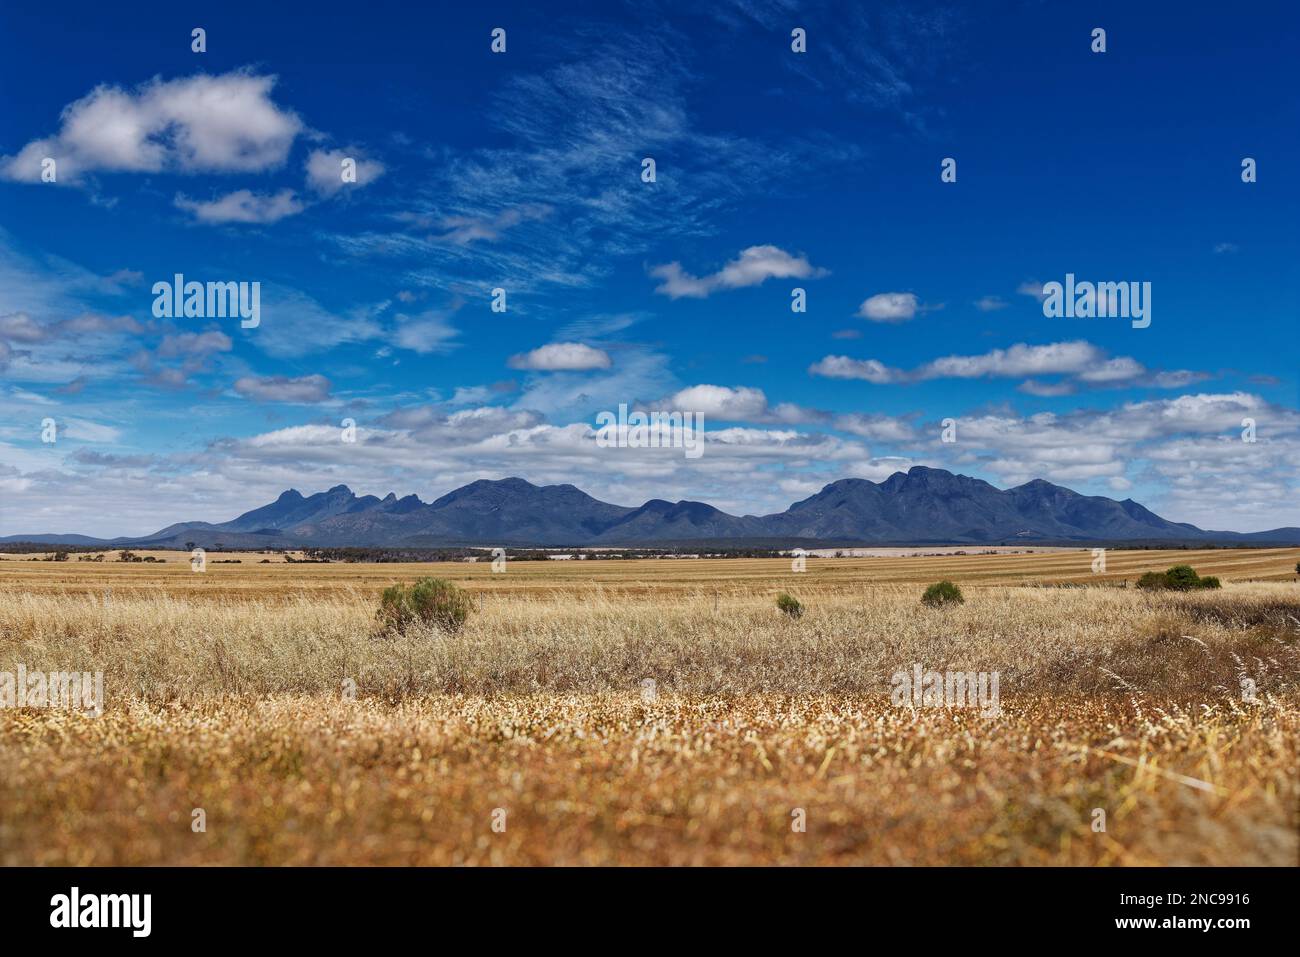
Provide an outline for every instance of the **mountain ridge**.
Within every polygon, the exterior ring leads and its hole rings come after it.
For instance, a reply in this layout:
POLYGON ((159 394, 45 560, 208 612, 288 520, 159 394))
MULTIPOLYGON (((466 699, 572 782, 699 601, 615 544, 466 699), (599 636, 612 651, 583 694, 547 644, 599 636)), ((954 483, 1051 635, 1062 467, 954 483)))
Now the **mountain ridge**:
POLYGON ((1077 544, 1108 542, 1190 544, 1300 544, 1300 528, 1289 527, 1250 533, 1203 530, 1190 524, 1170 522, 1135 501, 1083 495, 1039 478, 1005 490, 977 478, 916 465, 878 483, 862 478, 842 478, 775 514, 734 516, 702 501, 653 499, 637 507, 606 504, 571 484, 537 486, 519 477, 477 480, 425 503, 415 495, 358 496, 345 484, 308 495, 289 488, 275 500, 220 523, 178 522, 145 536, 98 539, 81 535, 15 535, 0 541, 144 548, 224 545, 235 548, 368 546, 373 547, 499 546, 529 547, 731 545, 778 544, 796 545, 1077 544))

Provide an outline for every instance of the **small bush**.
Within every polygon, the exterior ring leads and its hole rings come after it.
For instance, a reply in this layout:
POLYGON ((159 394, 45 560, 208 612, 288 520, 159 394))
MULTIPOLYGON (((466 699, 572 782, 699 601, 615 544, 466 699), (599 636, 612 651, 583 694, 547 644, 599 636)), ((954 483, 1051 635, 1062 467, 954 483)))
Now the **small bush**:
POLYGON ((776 606, 783 613, 793 619, 797 619, 801 617, 804 611, 802 604, 792 596, 786 593, 781 593, 776 600, 776 606))
POLYGON ((1192 590, 1199 587, 1200 579, 1195 570, 1189 565, 1177 565, 1168 569, 1165 574, 1169 589, 1183 591, 1192 590))
POLYGON ((1136 588, 1147 590, 1160 590, 1167 587, 1165 574, 1157 572, 1148 572, 1141 575, 1136 584, 1136 588))
POLYGON ((409 587, 399 584, 386 588, 381 597, 380 607, 376 615, 381 636, 405 633, 406 629, 417 622, 451 632, 458 632, 468 619, 471 608, 470 597, 452 583, 441 579, 424 578, 409 587))
POLYGON ((928 587, 923 594, 921 601, 928 606, 935 607, 950 604, 964 604, 964 598, 958 586, 947 580, 943 580, 928 587))
POLYGON ((1165 590, 1184 591, 1221 588, 1221 581, 1215 576, 1200 577, 1190 565, 1176 565, 1162 573, 1154 572, 1144 573, 1137 582, 1137 588, 1149 590, 1165 590))

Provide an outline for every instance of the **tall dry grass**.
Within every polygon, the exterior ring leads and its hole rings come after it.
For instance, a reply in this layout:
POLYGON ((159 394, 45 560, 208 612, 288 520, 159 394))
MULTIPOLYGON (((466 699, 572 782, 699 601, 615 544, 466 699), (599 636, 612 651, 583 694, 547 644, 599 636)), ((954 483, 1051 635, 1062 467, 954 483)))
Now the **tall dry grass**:
POLYGON ((170 597, 8 596, 0 602, 0 669, 21 659, 29 668, 103 670, 107 695, 169 701, 196 694, 334 693, 350 678, 361 693, 393 698, 434 693, 591 692, 634 688, 644 678, 654 678, 663 689, 697 694, 782 693, 860 694, 887 691, 890 674, 918 663, 927 668, 1001 672, 1003 693, 1099 693, 1120 689, 1194 700, 1239 696, 1240 676, 1251 676, 1261 694, 1279 694, 1297 681, 1300 589, 1286 584, 1254 584, 1203 594, 1154 594, 1110 588, 973 588, 962 607, 924 609, 914 587, 800 590, 808 614, 796 621, 779 614, 767 595, 720 600, 704 592, 673 603, 578 592, 492 597, 459 635, 428 629, 390 640, 374 637, 375 596, 357 589, 263 605, 170 597))
POLYGON ((1296 864, 1297 750, 1300 743, 1300 590, 1291 584, 1231 584, 1220 592, 1177 595, 1108 588, 973 587, 960 608, 924 609, 916 586, 801 584, 805 615, 795 622, 778 613, 766 591, 630 596, 596 589, 491 595, 459 635, 429 631, 387 640, 374 638, 375 591, 363 587, 257 601, 166 594, 100 596, 10 592, 0 596, 0 669, 103 670, 108 709, 102 718, 33 709, 0 711, 0 863, 177 864, 733 863, 1006 864, 1296 864), (1002 713, 893 707, 889 675, 913 666, 1001 673, 1002 713), (504 833, 489 827, 496 808, 509 812, 504 833), (791 831, 791 811, 806 811, 807 831, 791 831), (205 809, 207 831, 191 830, 193 809, 205 809), (641 700, 644 678, 656 680, 657 698, 641 700), (1106 831, 1092 829, 1096 809, 1107 812, 1106 831), (1253 702, 1243 697, 1243 677, 1258 689, 1253 702))

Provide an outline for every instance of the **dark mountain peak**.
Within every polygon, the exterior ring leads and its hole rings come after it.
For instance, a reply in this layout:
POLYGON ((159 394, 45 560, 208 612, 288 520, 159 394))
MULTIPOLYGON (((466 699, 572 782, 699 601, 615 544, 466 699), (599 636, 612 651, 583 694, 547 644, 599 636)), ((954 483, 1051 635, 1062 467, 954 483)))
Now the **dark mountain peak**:
POLYGON ((394 514, 405 514, 425 507, 425 503, 422 502, 416 494, 410 494, 398 500, 390 502, 386 499, 388 511, 394 514))
MULTIPOLYGON (((295 545, 502 545, 555 546, 766 542, 899 545, 990 544, 1019 540, 1059 543, 1146 542, 1300 543, 1296 528, 1249 533, 1207 532, 1192 525, 1167 521, 1135 501, 1082 494, 1039 478, 1004 491, 980 479, 926 466, 915 466, 877 483, 859 477, 837 480, 779 514, 734 517, 704 502, 655 498, 636 508, 604 503, 571 484, 539 486, 518 477, 476 480, 426 505, 416 495, 356 496, 345 484, 306 496, 289 488, 273 502, 220 524, 196 522, 174 524, 149 537, 113 540, 134 544, 195 541, 235 543, 252 547, 295 545)), ((77 536, 44 536, 75 543, 77 536)))
MULTIPOLYGON (((824 486, 820 492, 816 494, 812 498, 828 494, 852 492, 877 487, 876 483, 866 479, 858 478, 845 478, 830 483, 824 486)), ((904 473, 899 472, 891 476, 890 480, 904 478, 904 473)))
POLYGON ((992 486, 982 480, 943 469, 918 465, 910 468, 901 484, 909 488, 917 487, 936 490, 983 489, 998 491, 992 486))
POLYGON ((433 506, 438 507, 464 500, 480 498, 498 499, 507 494, 518 495, 535 491, 540 488, 519 477, 509 477, 501 480, 479 479, 458 488, 435 500, 433 506))
POLYGON ((533 490, 542 488, 520 477, 509 477, 498 480, 479 480, 466 487, 482 486, 513 490, 533 490))

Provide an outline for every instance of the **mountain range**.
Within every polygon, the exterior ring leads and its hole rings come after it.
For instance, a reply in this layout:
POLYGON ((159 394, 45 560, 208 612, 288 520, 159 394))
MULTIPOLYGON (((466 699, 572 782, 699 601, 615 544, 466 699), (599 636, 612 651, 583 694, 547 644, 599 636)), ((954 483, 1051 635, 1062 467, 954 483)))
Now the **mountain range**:
POLYGON ((1300 528, 1290 527, 1251 533, 1203 530, 1193 525, 1167 521, 1134 501, 1084 495, 1039 479, 1003 491, 982 480, 920 465, 878 483, 858 478, 840 479, 782 512, 763 516, 733 516, 703 502, 652 500, 636 508, 603 503, 570 484, 538 486, 519 478, 474 481, 427 504, 414 495, 356 496, 345 484, 307 496, 290 488, 272 502, 223 523, 181 522, 145 536, 108 539, 52 534, 7 536, 0 541, 138 548, 202 546, 248 549, 300 546, 340 547, 553 546, 747 546, 762 547, 960 544, 1173 544, 1300 545, 1300 528))

